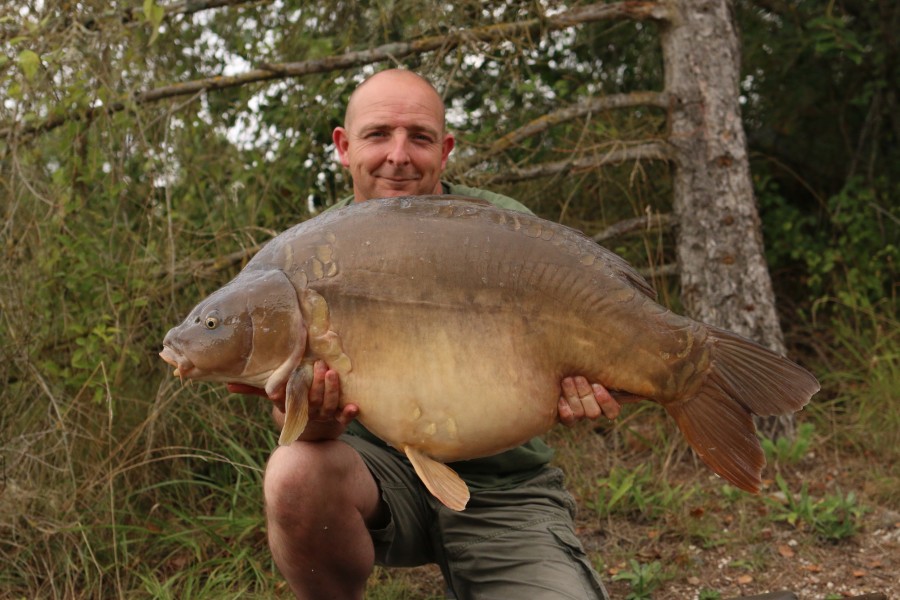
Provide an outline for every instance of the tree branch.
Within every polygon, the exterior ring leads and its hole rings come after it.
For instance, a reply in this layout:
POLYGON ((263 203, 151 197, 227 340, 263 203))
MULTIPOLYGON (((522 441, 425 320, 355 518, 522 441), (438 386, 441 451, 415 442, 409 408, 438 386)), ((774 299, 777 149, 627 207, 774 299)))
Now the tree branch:
POLYGON ((660 2, 629 2, 601 3, 579 7, 543 19, 538 18, 512 23, 506 23, 452 32, 446 35, 425 37, 414 41, 389 43, 370 49, 306 61, 271 64, 233 76, 218 76, 164 86, 136 94, 130 99, 112 103, 106 106, 52 117, 34 125, 23 127, 15 123, 0 128, 0 138, 25 137, 49 131, 71 121, 91 120, 98 114, 119 112, 133 106, 138 106, 165 99, 290 77, 295 77, 344 69, 439 50, 446 51, 467 43, 495 42, 527 34, 535 35, 542 31, 559 30, 594 21, 622 19, 647 20, 666 20, 669 16, 669 8, 660 2))
POLYGON ((647 231, 655 229, 668 229, 678 224, 673 214, 669 213, 656 213, 620 221, 593 235, 592 239, 599 243, 633 232, 643 231, 647 231))
MULTIPOLYGON (((181 14, 188 15, 207 10, 244 4, 258 4, 260 0, 181 0, 183 1, 160 5, 166 18, 181 14)), ((100 19, 120 17, 123 23, 143 21, 145 19, 142 5, 130 8, 108 11, 97 17, 88 17, 81 21, 82 25, 88 29, 96 28, 96 22, 100 19)), ((265 0, 267 4, 271 0, 265 0)))
POLYGON ((568 160, 539 164, 525 168, 512 168, 506 172, 490 175, 485 178, 485 182, 493 184, 517 182, 567 173, 573 171, 587 171, 597 169, 606 165, 619 163, 631 160, 661 160, 666 161, 673 160, 674 154, 668 145, 663 142, 654 141, 636 145, 616 148, 601 156, 589 156, 568 160))
POLYGON ((185 261, 175 267, 174 272, 167 268, 159 270, 156 275, 158 278, 175 277, 182 275, 192 275, 192 277, 181 277, 170 288, 166 288, 166 292, 179 290, 198 278, 205 279, 211 278, 220 272, 250 259, 267 243, 263 242, 228 254, 220 257, 193 261, 185 261))
POLYGON ((680 270, 677 264, 673 263, 668 263, 653 267, 646 267, 637 269, 638 273, 646 278, 675 276, 679 275, 680 270))
MULTIPOLYGON (((67 13, 59 16, 47 22, 38 33, 31 32, 31 35, 43 35, 64 30, 76 23, 82 28, 89 31, 99 31, 102 27, 101 22, 115 20, 125 25, 144 24, 148 23, 144 15, 143 6, 136 6, 128 8, 112 8, 97 14, 76 18, 67 13)), ((189 15, 206 10, 243 5, 251 5, 268 4, 272 0, 185 0, 160 6, 164 11, 164 20, 179 15, 189 15)), ((26 35, 25 30, 15 30, 8 28, 0 32, 0 41, 4 41, 20 35, 26 35)))
POLYGON ((664 92, 645 91, 588 98, 578 103, 541 116, 496 140, 488 149, 458 162, 454 165, 453 170, 461 173, 468 170, 478 163, 498 154, 554 126, 588 114, 621 108, 641 106, 668 107, 670 97, 664 92))

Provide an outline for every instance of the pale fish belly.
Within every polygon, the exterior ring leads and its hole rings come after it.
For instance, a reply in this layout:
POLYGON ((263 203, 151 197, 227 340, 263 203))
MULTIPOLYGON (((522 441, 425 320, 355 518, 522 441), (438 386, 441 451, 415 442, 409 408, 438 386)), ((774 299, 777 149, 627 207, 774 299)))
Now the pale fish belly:
POLYGON ((471 384, 432 389, 425 385, 413 386, 408 392, 396 393, 397 387, 381 379, 374 385, 357 385, 361 380, 351 376, 347 383, 346 401, 360 406, 359 421, 375 435, 399 449, 407 445, 420 450, 435 459, 445 462, 489 456, 518 445, 549 430, 556 421, 558 386, 544 386, 544 391, 536 393, 521 386, 508 386, 502 390, 494 389, 488 394, 478 391, 471 384))
MULTIPOLYGON (((496 319, 485 316, 458 321, 444 313, 440 322, 420 317, 412 335, 381 336, 377 351, 356 349, 354 334, 342 335, 345 349, 353 365, 352 371, 341 378, 343 401, 360 406, 359 421, 378 437, 398 448, 409 445, 440 461, 454 461, 492 455, 517 445, 550 429, 556 423, 560 375, 552 360, 539 351, 540 341, 506 316, 496 319)), ((401 327, 384 312, 368 321, 367 334, 377 336, 372 324, 390 327, 401 327)))

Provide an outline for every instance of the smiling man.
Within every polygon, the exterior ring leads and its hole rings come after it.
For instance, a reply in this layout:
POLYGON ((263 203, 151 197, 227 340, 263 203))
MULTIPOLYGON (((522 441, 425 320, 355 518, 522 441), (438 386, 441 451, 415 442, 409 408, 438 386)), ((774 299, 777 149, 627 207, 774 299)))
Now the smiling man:
MULTIPOLYGON (((355 421, 359 408, 351 404, 341 407, 339 375, 319 360, 308 396, 310 422, 298 441, 274 450, 266 469, 264 485, 269 542, 275 562, 298 598, 363 599, 367 579, 375 564, 403 567, 437 562, 457 598, 602 599, 608 596, 574 532, 574 501, 564 488, 562 471, 548 465, 553 452, 538 438, 498 455, 452 464, 473 493, 465 511, 450 511, 426 491, 407 460, 355 421)), ((352 173, 354 193, 337 206, 385 197, 450 193, 478 197, 505 208, 528 211, 523 205, 505 196, 440 181, 455 141, 445 129, 443 101, 428 81, 410 71, 390 70, 374 75, 358 87, 349 100, 344 126, 335 128, 333 136, 342 164, 352 173)), ((620 407, 602 386, 589 384, 582 376, 563 379, 558 408, 559 421, 568 426, 583 418, 616 417, 620 407)), ((275 402, 274 419, 283 425, 284 404, 275 402)), ((233 391, 251 391, 232 386, 233 391)))

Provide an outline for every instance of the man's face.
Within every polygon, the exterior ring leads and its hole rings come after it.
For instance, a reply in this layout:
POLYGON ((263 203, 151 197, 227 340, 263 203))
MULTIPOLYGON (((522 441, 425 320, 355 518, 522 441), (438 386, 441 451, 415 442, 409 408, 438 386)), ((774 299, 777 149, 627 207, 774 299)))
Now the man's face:
POLYGON ((333 136, 342 164, 350 170, 353 180, 355 201, 407 195, 441 194, 440 177, 454 144, 453 135, 444 132, 443 104, 432 88, 412 74, 400 72, 386 72, 372 78, 355 93, 348 108, 345 126, 336 128, 333 136))

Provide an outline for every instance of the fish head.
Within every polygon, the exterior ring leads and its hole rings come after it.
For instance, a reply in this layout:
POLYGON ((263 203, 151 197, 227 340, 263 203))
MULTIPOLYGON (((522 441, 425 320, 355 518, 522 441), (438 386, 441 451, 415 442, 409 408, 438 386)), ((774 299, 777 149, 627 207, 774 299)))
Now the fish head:
POLYGON ((246 271, 199 303, 181 324, 171 329, 165 337, 160 357, 175 368, 174 375, 184 379, 219 382, 234 382, 272 389, 282 387, 290 373, 301 361, 306 346, 306 330, 301 313, 296 290, 286 275, 280 270, 246 271))

